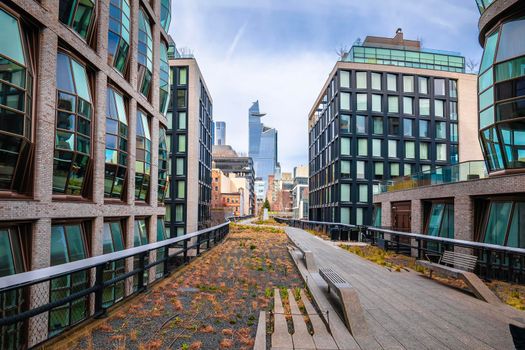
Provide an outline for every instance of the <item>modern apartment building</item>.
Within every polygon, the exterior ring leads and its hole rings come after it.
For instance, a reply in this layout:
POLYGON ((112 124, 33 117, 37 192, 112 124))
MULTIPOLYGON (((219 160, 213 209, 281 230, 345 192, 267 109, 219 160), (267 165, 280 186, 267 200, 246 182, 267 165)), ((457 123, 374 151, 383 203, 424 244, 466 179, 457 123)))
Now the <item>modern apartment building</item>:
POLYGON ((296 219, 308 219, 308 210, 309 212, 308 203, 309 198, 308 194, 309 188, 308 183, 308 179, 309 173, 307 165, 302 165, 294 168, 293 177, 292 201, 293 205, 293 217, 296 219))
POLYGON ((278 165, 278 145, 277 141, 278 133, 276 129, 264 125, 261 120, 266 114, 260 112, 258 101, 255 101, 249 110, 249 157, 253 159, 255 172, 256 177, 260 177, 267 185, 268 176, 276 174, 276 169, 278 165))
MULTIPOLYGON (((171 3, 165 0, 137 1, 119 0, 105 1, 7 0, 0 3, 0 222, 0 277, 79 260, 128 248, 166 238, 162 223, 165 212, 163 202, 167 179, 163 145, 167 122, 164 112, 168 102, 169 80, 166 75, 168 36, 171 3)), ((26 348, 58 334, 87 317, 91 301, 87 297, 84 301, 64 305, 19 327, 0 327, 0 348, 26 348)), ((40 296, 47 295, 51 302, 89 285, 90 277, 83 273, 74 277, 67 276, 39 291, 40 296)), ((0 318, 33 305, 38 299, 31 291, 17 295, 0 295, 0 318)), ((109 306, 133 290, 133 282, 128 280, 104 295, 104 305, 109 306)), ((108 272, 114 275, 133 268, 124 264, 108 272)))
MULTIPOLYGON (((385 226, 397 229, 401 218, 405 216, 412 232, 421 232, 428 235, 474 241, 525 249, 525 110, 523 106, 523 97, 525 50, 522 45, 525 28, 525 4, 521 1, 477 0, 481 15, 479 23, 480 33, 479 40, 484 49, 478 80, 479 114, 465 116, 479 123, 479 139, 482 146, 484 161, 463 163, 429 173, 398 180, 396 185, 382 187, 382 193, 374 197, 376 211, 374 226, 385 226), (405 213, 399 211, 402 206, 405 213)), ((509 272, 520 263, 511 258, 494 259, 491 264, 504 266, 509 272)), ((462 148, 472 148, 474 143, 468 144, 462 143, 462 148)))
POLYGON ((217 121, 216 123, 215 121, 215 127, 214 132, 215 134, 214 145, 226 145, 226 123, 221 121, 217 121))
POLYGON ((211 208, 212 134, 213 112, 212 99, 195 57, 180 54, 173 48, 169 61, 172 79, 172 101, 167 114, 168 124, 167 141, 169 152, 171 185, 166 200, 166 226, 169 230, 170 236, 175 237, 211 226, 211 208))
POLYGON ((378 191, 380 182, 386 180, 469 160, 477 160, 482 158, 477 139, 477 123, 472 117, 476 112, 476 76, 464 73, 464 58, 457 54, 432 51, 423 49, 419 41, 405 40, 399 29, 394 38, 367 37, 363 43, 355 46, 336 64, 322 90, 309 115, 310 220, 362 224, 368 224, 372 216, 372 194, 378 191))

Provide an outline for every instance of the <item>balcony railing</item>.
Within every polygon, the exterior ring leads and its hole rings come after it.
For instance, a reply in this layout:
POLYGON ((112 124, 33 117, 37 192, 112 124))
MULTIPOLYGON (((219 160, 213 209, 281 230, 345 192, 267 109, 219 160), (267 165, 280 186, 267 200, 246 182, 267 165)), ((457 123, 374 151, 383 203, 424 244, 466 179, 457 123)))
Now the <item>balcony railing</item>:
POLYGON ((488 177, 488 175, 484 161, 471 161, 449 166, 437 168, 438 169, 423 172, 408 176, 393 179, 382 182, 379 187, 379 193, 391 192, 411 189, 428 186, 454 183, 466 181, 478 180, 488 177))
MULTIPOLYGON (((192 256, 199 256, 203 250, 207 251, 224 239, 229 232, 229 222, 221 225, 182 236, 109 254, 102 255, 74 262, 13 275, 0 278, 0 301, 10 300, 10 305, 16 305, 10 312, 5 311, 0 321, 0 340, 10 337, 6 342, 9 348, 32 348, 77 325, 90 318, 96 318, 105 315, 107 309, 145 290, 149 284, 169 275, 172 270, 188 262, 192 256), (128 267, 119 273, 115 273, 117 264, 128 267), (70 288, 64 288, 64 284, 70 284, 70 288), (122 292, 117 298, 117 289, 122 292)), ((0 348, 4 346, 2 341, 0 348)))

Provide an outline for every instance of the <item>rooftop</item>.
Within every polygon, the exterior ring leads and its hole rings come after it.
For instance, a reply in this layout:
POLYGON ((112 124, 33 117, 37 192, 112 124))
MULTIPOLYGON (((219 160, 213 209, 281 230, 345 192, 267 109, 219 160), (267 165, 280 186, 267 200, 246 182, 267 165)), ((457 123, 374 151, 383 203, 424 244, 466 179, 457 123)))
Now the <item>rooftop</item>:
POLYGON ((463 73, 465 72, 465 59, 460 53, 454 52, 422 48, 420 40, 406 40, 401 29, 398 29, 394 37, 390 38, 367 36, 364 42, 359 41, 354 44, 348 53, 345 54, 341 61, 349 62, 388 65, 427 69, 463 73))

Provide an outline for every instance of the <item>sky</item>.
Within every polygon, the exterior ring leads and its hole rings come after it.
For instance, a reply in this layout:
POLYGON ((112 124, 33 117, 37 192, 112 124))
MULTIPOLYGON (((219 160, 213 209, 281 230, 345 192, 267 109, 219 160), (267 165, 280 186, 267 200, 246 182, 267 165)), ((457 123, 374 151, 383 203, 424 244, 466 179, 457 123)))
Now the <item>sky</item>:
POLYGON ((279 135, 279 158, 283 171, 292 171, 295 166, 308 163, 308 140, 307 125, 308 115, 338 58, 337 51, 342 48, 349 49, 359 37, 362 41, 367 35, 393 37, 397 28, 402 28, 406 39, 420 39, 425 48, 461 52, 465 58, 480 62, 482 51, 477 39, 477 25, 479 14, 474 0, 223 0, 173 0, 170 33, 179 48, 188 48, 195 55, 213 100, 213 116, 215 121, 225 121, 227 125, 226 142, 240 153, 248 153, 248 110, 254 101, 259 100, 261 111, 268 114, 262 121, 268 126, 277 128, 279 135))

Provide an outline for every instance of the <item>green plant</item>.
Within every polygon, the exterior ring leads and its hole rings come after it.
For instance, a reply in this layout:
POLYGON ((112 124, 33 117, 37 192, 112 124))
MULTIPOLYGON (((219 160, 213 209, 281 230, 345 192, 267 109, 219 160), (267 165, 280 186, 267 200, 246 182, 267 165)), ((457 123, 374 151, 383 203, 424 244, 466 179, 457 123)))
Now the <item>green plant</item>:
POLYGON ((189 345, 187 343, 183 343, 181 347, 181 350, 189 350, 189 345))
POLYGON ((250 244, 250 250, 255 250, 256 249, 256 245, 254 244, 250 244))
POLYGON ((265 296, 266 298, 270 298, 273 297, 273 290, 271 288, 267 287, 265 290, 265 296))

